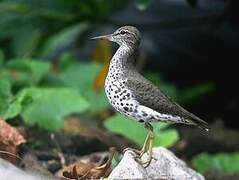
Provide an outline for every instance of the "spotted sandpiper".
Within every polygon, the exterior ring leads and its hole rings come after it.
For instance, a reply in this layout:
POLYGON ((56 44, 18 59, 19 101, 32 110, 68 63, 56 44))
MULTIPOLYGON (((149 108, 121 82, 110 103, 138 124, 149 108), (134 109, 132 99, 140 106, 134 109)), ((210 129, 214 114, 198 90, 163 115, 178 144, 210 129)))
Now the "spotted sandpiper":
POLYGON ((208 131, 208 124, 200 118, 189 112, 179 105, 166 95, 156 86, 137 72, 136 68, 134 66, 134 62, 136 58, 141 39, 139 30, 132 26, 124 26, 121 27, 111 34, 95 37, 91 39, 106 39, 110 41, 115 42, 120 46, 117 51, 111 59, 108 73, 105 82, 105 91, 110 104, 120 113, 143 124, 148 131, 148 133, 141 151, 134 150, 138 155, 138 161, 142 163, 146 167, 150 164, 152 157, 153 128, 150 122, 163 122, 180 123, 197 126, 208 131), (141 156, 148 151, 149 153, 149 159, 145 162, 141 162, 141 156))

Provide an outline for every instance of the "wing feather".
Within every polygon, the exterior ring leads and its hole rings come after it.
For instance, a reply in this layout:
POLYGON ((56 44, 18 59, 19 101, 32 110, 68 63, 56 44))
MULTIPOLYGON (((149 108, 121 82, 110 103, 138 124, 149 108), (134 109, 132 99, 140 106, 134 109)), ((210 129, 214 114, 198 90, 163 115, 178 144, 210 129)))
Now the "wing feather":
POLYGON ((137 72, 130 74, 130 76, 127 76, 126 86, 130 89, 135 96, 136 100, 142 105, 146 106, 160 113, 167 114, 175 116, 183 117, 185 119, 191 122, 191 123, 204 129, 208 129, 208 124, 200 118, 189 112, 185 109, 172 100, 171 98, 166 95, 156 86, 137 72))

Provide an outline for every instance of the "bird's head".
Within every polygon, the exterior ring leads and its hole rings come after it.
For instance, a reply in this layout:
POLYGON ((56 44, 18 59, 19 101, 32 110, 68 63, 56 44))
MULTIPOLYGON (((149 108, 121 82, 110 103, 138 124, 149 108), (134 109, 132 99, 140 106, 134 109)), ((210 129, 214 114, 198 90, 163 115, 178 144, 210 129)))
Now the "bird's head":
POLYGON ((141 36, 140 38, 140 33, 138 29, 132 26, 123 26, 116 30, 114 33, 106 35, 95 37, 91 39, 106 39, 110 41, 115 42, 120 45, 129 45, 138 46, 140 44, 141 36))

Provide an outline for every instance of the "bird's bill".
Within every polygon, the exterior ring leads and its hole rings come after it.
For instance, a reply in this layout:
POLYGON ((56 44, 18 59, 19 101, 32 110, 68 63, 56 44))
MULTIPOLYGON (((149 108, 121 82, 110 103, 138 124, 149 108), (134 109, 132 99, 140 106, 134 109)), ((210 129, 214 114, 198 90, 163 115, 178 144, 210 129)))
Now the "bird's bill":
POLYGON ((110 40, 111 36, 111 34, 107 35, 104 35, 91 38, 91 40, 101 39, 105 39, 110 40))

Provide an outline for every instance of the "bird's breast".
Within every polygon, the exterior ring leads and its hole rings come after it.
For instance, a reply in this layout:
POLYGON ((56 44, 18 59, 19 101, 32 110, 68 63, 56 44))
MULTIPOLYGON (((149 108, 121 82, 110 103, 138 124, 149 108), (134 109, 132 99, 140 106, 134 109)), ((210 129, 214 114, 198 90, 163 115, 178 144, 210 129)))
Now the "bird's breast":
POLYGON ((132 115, 135 111, 137 109, 138 103, 135 99, 134 96, 129 89, 125 86, 126 80, 116 76, 113 77, 108 75, 105 82, 105 92, 110 103, 117 111, 127 116, 131 116, 132 118, 132 115))

